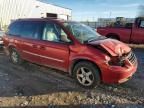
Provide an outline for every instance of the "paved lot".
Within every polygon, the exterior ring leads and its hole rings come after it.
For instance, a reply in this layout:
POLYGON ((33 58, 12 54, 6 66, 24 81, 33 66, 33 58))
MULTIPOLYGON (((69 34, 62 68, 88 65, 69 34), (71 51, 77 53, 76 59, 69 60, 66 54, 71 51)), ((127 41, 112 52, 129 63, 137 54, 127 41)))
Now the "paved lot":
POLYGON ((144 107, 144 54, 144 50, 142 49, 135 49, 134 51, 136 55, 138 58, 139 65, 137 73, 135 74, 133 78, 124 84, 118 85, 109 85, 103 84, 96 88, 92 90, 86 90, 78 86, 73 79, 66 74, 62 72, 52 69, 44 67, 29 63, 25 63, 24 65, 20 66, 14 65, 10 63, 8 57, 7 57, 2 53, 4 52, 0 52, 0 106, 4 106, 9 108, 17 106, 17 107, 22 106, 31 106, 40 107, 46 106, 57 105, 57 107, 63 107, 60 105, 65 105, 67 106, 72 104, 77 106, 74 107, 89 107, 87 106, 95 107, 95 105, 103 108, 102 104, 105 104, 105 107, 109 108, 113 108, 129 106, 133 108, 137 107, 140 108, 144 107))

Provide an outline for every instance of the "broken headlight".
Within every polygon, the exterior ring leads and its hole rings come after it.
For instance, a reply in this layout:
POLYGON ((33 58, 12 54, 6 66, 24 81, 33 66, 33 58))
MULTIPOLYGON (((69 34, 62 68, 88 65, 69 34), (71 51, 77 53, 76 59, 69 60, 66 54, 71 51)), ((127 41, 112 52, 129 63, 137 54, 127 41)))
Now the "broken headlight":
POLYGON ((125 59, 122 57, 111 57, 110 61, 109 62, 108 61, 109 65, 116 66, 122 66, 122 68, 125 64, 125 59))

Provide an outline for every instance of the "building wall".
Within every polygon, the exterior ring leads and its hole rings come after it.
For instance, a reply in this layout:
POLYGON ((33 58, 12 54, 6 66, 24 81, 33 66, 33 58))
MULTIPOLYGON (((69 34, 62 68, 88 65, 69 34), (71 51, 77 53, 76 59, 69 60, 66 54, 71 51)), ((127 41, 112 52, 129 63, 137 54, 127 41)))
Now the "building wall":
MULTIPOLYGON (((71 10, 69 9, 57 6, 56 5, 48 4, 38 1, 37 0, 35 5, 39 7, 37 8, 39 12, 39 15, 43 15, 41 16, 46 17, 46 14, 44 13, 51 13, 58 14, 59 19, 60 18, 62 18, 60 17, 65 18, 64 16, 68 16, 71 17, 71 10)), ((36 13, 36 9, 33 9, 32 13, 36 13)), ((31 16, 30 17, 36 16, 31 14, 31 16)))
POLYGON ((7 25, 12 21, 10 20, 18 19, 16 18, 21 18, 28 17, 29 15, 30 10, 34 7, 35 1, 33 0, 0 0, 0 22, 2 26, 7 25))
POLYGON ((71 10, 66 8, 61 7, 54 5, 45 3, 35 0, 0 0, 0 26, 3 27, 6 25, 9 25, 11 21, 19 18, 35 18, 46 17, 46 13, 51 13, 58 14, 58 18, 64 18, 62 19, 71 18, 71 10))

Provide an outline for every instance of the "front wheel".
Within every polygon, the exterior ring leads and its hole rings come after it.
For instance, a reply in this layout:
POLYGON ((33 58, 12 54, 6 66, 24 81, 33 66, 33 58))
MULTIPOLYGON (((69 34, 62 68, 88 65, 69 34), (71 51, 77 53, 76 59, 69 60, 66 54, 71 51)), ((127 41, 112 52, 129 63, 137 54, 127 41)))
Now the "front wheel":
POLYGON ((93 64, 89 62, 81 62, 79 63, 75 66, 73 71, 74 75, 74 77, 79 84, 85 88, 94 88, 94 87, 99 85, 100 81, 100 76, 99 72, 100 73, 98 68, 93 64))

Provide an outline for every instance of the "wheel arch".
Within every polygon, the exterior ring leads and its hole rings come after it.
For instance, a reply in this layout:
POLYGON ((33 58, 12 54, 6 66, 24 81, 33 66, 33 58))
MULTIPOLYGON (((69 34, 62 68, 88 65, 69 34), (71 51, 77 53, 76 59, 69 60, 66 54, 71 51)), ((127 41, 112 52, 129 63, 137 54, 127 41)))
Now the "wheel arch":
POLYGON ((9 52, 12 48, 17 48, 13 45, 9 45, 8 48, 9 52))
POLYGON ((17 50, 17 46, 15 44, 11 43, 9 43, 7 47, 8 49, 9 50, 13 48, 16 48, 17 50))
POLYGON ((111 37, 115 37, 116 39, 120 40, 120 36, 118 34, 114 33, 110 33, 105 36, 109 38, 111 37))
POLYGON ((13 49, 15 49, 21 56, 22 54, 22 53, 20 49, 14 44, 9 44, 7 48, 7 49, 9 52, 10 55, 10 51, 13 49))
POLYGON ((101 70, 97 64, 91 60, 86 59, 82 58, 81 59, 77 59, 73 60, 69 68, 69 73, 72 77, 73 75, 73 70, 77 63, 78 64, 80 62, 89 62, 93 64, 99 71, 99 74, 102 81, 102 74, 101 70))
POLYGON ((6 55, 9 55, 12 48, 16 48, 16 46, 12 44, 9 44, 6 48, 6 55))

